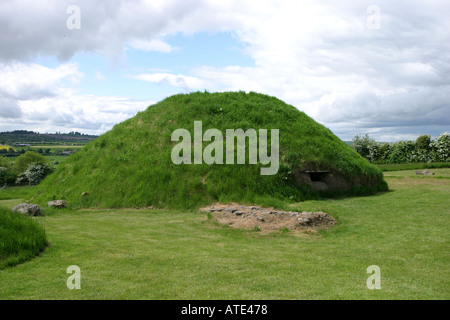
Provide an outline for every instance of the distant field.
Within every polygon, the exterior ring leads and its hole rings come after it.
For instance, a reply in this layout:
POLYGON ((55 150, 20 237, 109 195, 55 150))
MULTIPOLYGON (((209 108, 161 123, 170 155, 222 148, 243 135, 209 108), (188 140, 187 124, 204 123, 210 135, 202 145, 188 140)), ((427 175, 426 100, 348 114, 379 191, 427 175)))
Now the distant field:
POLYGON ((83 145, 44 145, 34 146, 34 145, 30 147, 32 148, 36 148, 49 149, 64 149, 81 148, 85 146, 83 145))
MULTIPOLYGON (((69 145, 40 145, 38 146, 22 147, 18 149, 20 150, 22 149, 26 151, 28 150, 36 152, 40 149, 41 149, 45 150, 50 149, 50 153, 42 153, 43 156, 47 158, 50 162, 61 162, 65 160, 69 156, 65 155, 58 154, 65 150, 70 150, 77 151, 83 147, 85 146, 83 145, 79 145, 75 146, 69 145)), ((8 157, 8 161, 15 162, 18 156, 13 156, 15 157, 8 157)))
MULTIPOLYGON (((416 176, 413 170, 386 173, 385 178, 390 187, 390 191, 371 196, 299 202, 285 207, 292 210, 323 211, 337 219, 337 225, 317 234, 282 232, 267 235, 256 231, 244 231, 218 225, 208 219, 206 214, 192 211, 141 209, 106 209, 47 211, 47 216, 39 219, 45 227, 50 246, 38 257, 23 264, 0 271, 0 299, 395 299, 450 299, 450 230, 448 226, 450 222, 450 169, 434 169, 436 176, 416 176), (81 268, 81 290, 70 290, 66 288, 67 268, 72 264, 81 268), (376 264, 381 270, 381 290, 369 290, 366 285, 368 277, 367 268, 376 264)), ((0 205, 11 206, 30 198, 36 192, 36 187, 0 189, 0 205)))
POLYGON ((0 150, 5 150, 14 149, 12 150, 17 151, 16 149, 10 146, 4 145, 0 145, 0 150))
MULTIPOLYGON (((51 162, 61 162, 67 159, 68 156, 53 155, 49 155, 43 154, 43 156, 49 160, 51 162)), ((8 157, 8 160, 12 162, 15 162, 17 158, 18 157, 8 157)))

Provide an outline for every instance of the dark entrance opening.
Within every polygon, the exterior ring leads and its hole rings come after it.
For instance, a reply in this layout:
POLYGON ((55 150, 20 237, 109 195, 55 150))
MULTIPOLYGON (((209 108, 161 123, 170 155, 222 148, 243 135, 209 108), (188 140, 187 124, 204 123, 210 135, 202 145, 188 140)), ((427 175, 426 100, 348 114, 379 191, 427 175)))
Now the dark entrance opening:
POLYGON ((327 177, 330 172, 331 171, 308 171, 304 173, 306 173, 309 174, 311 181, 315 182, 320 181, 324 181, 326 177, 327 177))

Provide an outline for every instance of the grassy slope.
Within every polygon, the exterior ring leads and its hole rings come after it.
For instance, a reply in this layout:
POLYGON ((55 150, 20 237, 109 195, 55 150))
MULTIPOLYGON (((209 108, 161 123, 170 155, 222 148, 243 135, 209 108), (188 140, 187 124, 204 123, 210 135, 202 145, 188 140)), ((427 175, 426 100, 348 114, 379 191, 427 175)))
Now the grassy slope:
POLYGON ((66 198, 73 207, 128 207, 152 205, 160 207, 191 208, 214 201, 241 201, 275 205, 279 199, 301 200, 311 198, 313 193, 310 189, 297 187, 288 173, 291 167, 301 167, 314 164, 321 168, 333 168, 351 177, 366 175, 377 181, 382 181, 381 171, 361 157, 329 130, 293 107, 275 98, 255 93, 234 92, 230 93, 196 93, 172 96, 150 107, 133 118, 115 126, 112 130, 89 144, 62 164, 55 173, 44 181, 40 189, 43 193, 36 199, 42 203, 55 198, 66 198), (183 128, 190 130, 193 138, 193 120, 202 120, 204 130, 215 127, 225 133, 225 129, 280 129, 280 156, 284 164, 276 176, 261 176, 257 165, 174 165, 171 160, 171 150, 176 143, 169 140, 174 129, 183 128), (81 198, 82 192, 90 192, 90 197, 81 198))
POLYGON ((323 210, 338 219, 338 225, 317 235, 296 236, 289 234, 262 235, 257 232, 248 232, 215 226, 206 221, 205 214, 182 211, 152 210, 114 210, 64 211, 43 218, 51 245, 41 257, 16 267, 0 271, 0 299, 207 299, 450 299, 449 211, 450 169, 435 169, 436 176, 416 177, 413 171, 387 173, 386 179, 393 190, 375 196, 319 201, 308 201, 291 205, 292 209, 323 210), (74 264, 81 268, 81 290, 66 289, 67 267, 74 264), (378 265, 381 270, 381 290, 366 289, 367 269, 369 265, 378 265))
POLYGON ((16 213, 11 212, 9 208, 0 207, 0 270, 8 266, 12 266, 28 260, 39 254, 47 245, 45 231, 33 218, 16 213))

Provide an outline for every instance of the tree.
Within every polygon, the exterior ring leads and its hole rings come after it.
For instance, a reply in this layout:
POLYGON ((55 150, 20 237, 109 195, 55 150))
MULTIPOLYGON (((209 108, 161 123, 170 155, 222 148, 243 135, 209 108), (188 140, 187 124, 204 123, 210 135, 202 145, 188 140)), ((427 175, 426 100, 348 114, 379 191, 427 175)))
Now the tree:
POLYGON ((381 143, 379 147, 379 158, 378 158, 382 163, 389 162, 389 157, 392 151, 392 144, 388 142, 384 143, 381 143))
POLYGON ((355 136, 352 141, 352 145, 353 149, 357 152, 363 157, 370 160, 376 154, 377 158, 378 156, 378 148, 373 147, 377 145, 376 141, 368 136, 368 134, 365 134, 365 135, 361 137, 358 135, 355 136), (372 150, 372 155, 371 153, 372 150))
POLYGON ((10 170, 12 166, 11 167, 11 162, 8 160, 9 159, 3 156, 0 156, 0 167, 6 168, 6 169, 10 170))
POLYGON ((0 184, 9 183, 14 183, 16 176, 11 170, 12 166, 10 162, 7 157, 0 156, 0 184))
POLYGON ((31 151, 27 151, 16 159, 13 170, 18 174, 21 174, 25 172, 31 164, 42 165, 47 165, 48 163, 47 159, 45 157, 38 153, 31 151))
POLYGON ((2 184, 2 185, 6 183, 9 184, 13 184, 15 181, 17 176, 10 170, 5 167, 0 166, 0 184, 2 184))
POLYGON ((432 141, 430 135, 422 135, 417 138, 416 141, 401 141, 389 143, 377 143, 366 135, 361 137, 356 135, 353 141, 353 147, 359 154, 367 159, 371 162, 388 163, 426 162, 441 161, 447 162, 450 161, 450 134, 445 132, 434 141, 432 141))
POLYGON ((431 145, 431 139, 430 135, 420 135, 416 140, 416 146, 417 150, 423 150, 430 151, 431 149, 430 143, 431 145))
POLYGON ((392 150, 389 156, 389 162, 394 163, 399 163, 413 162, 417 161, 412 156, 415 149, 415 143, 411 141, 399 141, 392 144, 392 150))

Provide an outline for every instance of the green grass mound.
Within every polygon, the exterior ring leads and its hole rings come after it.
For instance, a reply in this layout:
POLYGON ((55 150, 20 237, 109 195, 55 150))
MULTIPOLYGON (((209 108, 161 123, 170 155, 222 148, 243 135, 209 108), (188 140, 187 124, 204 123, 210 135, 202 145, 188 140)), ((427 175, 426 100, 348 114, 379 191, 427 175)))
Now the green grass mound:
MULTIPOLYGON (((192 208, 218 201, 224 202, 235 201, 265 205, 276 205, 286 200, 297 201, 315 198, 321 195, 353 194, 368 194, 388 188, 380 170, 361 157, 349 146, 336 137, 332 132, 292 106, 285 103, 276 98, 261 94, 240 92, 210 93, 198 92, 171 96, 139 113, 134 117, 117 125, 110 131, 90 143, 59 166, 57 170, 40 184, 38 197, 33 201, 44 204, 52 199, 66 199, 71 207, 140 207, 147 206, 177 208, 192 208), (245 164, 201 164, 173 164, 171 157, 172 149, 180 142, 171 140, 172 131, 181 128, 187 129, 194 141, 194 121, 202 121, 203 134, 209 128, 219 129, 224 135, 223 152, 225 160, 226 129, 256 129, 267 129, 270 143, 271 129, 279 129, 280 163, 278 172, 274 175, 260 175, 260 169, 270 165, 248 163, 248 140, 245 164), (315 171, 320 171, 319 177, 312 177, 315 171), (328 176, 322 182, 320 175, 328 176)), ((204 141, 203 149, 211 143, 204 141)))
POLYGON ((45 230, 33 218, 17 213, 13 212, 9 209, 0 207, 0 270, 6 267, 19 264, 31 259, 44 250, 47 245, 45 230))

